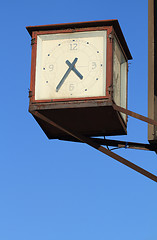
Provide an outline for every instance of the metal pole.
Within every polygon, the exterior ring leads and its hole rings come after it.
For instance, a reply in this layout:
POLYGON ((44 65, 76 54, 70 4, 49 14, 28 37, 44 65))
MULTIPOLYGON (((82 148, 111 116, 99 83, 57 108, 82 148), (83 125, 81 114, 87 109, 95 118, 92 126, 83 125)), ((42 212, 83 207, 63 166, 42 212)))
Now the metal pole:
MULTIPOLYGON (((157 122, 157 0, 148 0, 148 114, 149 118, 153 119, 157 122)), ((148 139, 150 143, 156 143, 157 145, 157 127, 148 125, 148 139)))

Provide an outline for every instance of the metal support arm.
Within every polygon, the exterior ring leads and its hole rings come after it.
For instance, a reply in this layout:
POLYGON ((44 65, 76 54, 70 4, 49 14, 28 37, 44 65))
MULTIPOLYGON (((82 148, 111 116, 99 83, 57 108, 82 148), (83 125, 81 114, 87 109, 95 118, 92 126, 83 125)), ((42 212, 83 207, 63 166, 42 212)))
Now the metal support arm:
MULTIPOLYGON (((118 148, 134 149, 139 150, 144 150, 153 151, 157 152, 157 146, 152 145, 150 144, 140 143, 132 142, 128 142, 124 141, 116 140, 97 138, 93 137, 95 138, 92 138, 95 142, 101 145, 104 145, 108 147, 110 146, 113 147, 120 149, 118 148)), ((80 142, 80 141, 76 139, 71 137, 72 138, 67 137, 69 138, 59 138, 59 140, 68 141, 76 142, 80 142)), ((112 150, 111 148, 110 150, 112 150)))
POLYGON ((157 121, 154 120, 144 116, 136 113, 134 112, 121 107, 115 104, 113 104, 113 108, 117 111, 121 112, 132 117, 148 123, 153 125, 157 126, 157 121))
POLYGON ((154 181, 157 182, 157 176, 156 176, 142 168, 129 161, 122 157, 109 150, 104 147, 103 147, 98 143, 94 141, 94 139, 89 138, 82 135, 78 133, 66 128, 66 127, 61 126, 53 121, 49 119, 37 111, 33 111, 35 112, 32 112, 36 117, 41 119, 48 123, 54 127, 55 127, 68 134, 75 138, 81 142, 85 143, 96 149, 105 154, 120 162, 125 165, 141 174, 154 181))

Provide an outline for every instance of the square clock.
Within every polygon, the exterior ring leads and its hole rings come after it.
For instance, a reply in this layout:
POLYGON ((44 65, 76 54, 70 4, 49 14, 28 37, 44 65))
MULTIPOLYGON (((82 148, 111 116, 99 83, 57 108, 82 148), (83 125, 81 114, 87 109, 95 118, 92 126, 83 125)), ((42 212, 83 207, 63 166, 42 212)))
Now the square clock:
POLYGON ((35 118, 49 139, 60 138, 58 139, 70 138, 65 133, 36 117, 35 112, 37 111, 49 119, 67 128, 87 136, 98 136, 119 135, 126 134, 127 123, 127 119, 126 115, 116 112, 113 107, 113 103, 122 107, 127 108, 127 92, 128 70, 128 60, 132 59, 131 55, 119 24, 117 20, 103 20, 101 21, 95 21, 87 22, 30 26, 27 29, 32 38, 31 80, 29 98, 30 96, 29 110, 35 118))
POLYGON ((107 35, 106 30, 102 31, 92 31, 72 33, 52 34, 42 34, 37 36, 37 52, 36 63, 35 86, 35 100, 42 100, 76 98, 80 98, 102 96, 106 96, 106 41, 107 35))

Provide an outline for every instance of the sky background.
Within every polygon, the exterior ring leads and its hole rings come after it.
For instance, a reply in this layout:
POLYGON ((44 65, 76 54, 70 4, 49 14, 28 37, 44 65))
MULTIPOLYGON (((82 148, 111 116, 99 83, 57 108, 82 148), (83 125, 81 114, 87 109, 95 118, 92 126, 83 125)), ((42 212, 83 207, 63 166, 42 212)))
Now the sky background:
MULTIPOLYGON (((135 0, 129 1, 123 0, 73 1, 55 0, 35 1, 31 0, 23 1, 1 1, 0 11, 1 33, 0 43, 1 69, 1 94, 0 155, 0 240, 106 240, 157 240, 157 187, 156 183, 110 158, 85 144, 48 140, 36 122, 28 111, 29 102, 28 95, 30 80, 31 54, 31 38, 25 28, 25 26, 113 19, 118 19, 133 58, 129 65, 128 104, 128 109, 147 116, 147 15, 147 0, 135 0)), ((157 175, 157 157, 155 153, 145 151, 122 149, 114 152, 157 175)), ((147 124, 129 117, 127 136, 116 136, 114 139, 147 143, 147 124)))

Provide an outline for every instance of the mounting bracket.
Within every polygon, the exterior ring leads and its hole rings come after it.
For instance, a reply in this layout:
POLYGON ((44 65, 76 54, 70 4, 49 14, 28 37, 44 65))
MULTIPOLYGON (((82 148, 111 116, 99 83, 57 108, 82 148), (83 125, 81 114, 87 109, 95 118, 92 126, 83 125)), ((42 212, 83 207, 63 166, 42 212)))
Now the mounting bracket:
MULTIPOLYGON (((33 114, 38 118, 39 118, 53 126, 68 134, 73 138, 83 143, 85 143, 98 150, 103 153, 120 162, 125 165, 141 174, 154 181, 157 182, 157 176, 156 176, 153 174, 138 166, 124 158, 118 155, 106 148, 101 146, 102 144, 101 142, 97 142, 100 140, 95 140, 94 138, 86 137, 65 127, 60 125, 46 117, 37 111, 33 111, 33 114)), ((146 122, 157 126, 157 122, 156 121, 149 118, 145 117, 141 115, 130 111, 126 109, 120 107, 114 104, 114 109, 117 111, 122 112, 133 117, 141 120, 146 122)))

